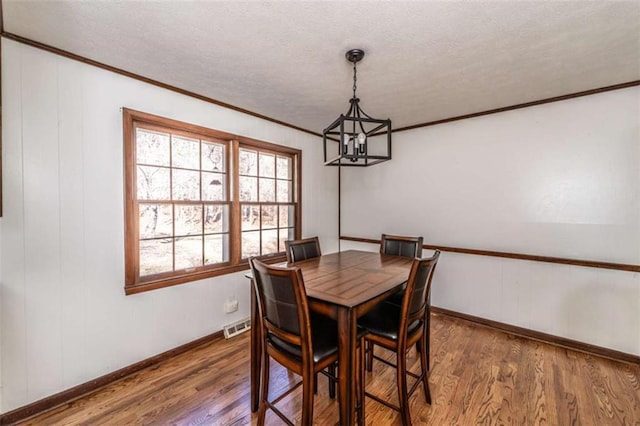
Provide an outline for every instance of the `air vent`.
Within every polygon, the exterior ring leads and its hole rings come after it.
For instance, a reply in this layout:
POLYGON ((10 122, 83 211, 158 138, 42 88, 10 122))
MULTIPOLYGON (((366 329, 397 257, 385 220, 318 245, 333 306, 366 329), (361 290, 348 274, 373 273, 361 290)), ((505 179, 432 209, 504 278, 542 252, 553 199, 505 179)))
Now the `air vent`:
POLYGON ((251 326, 251 321, 249 317, 244 319, 227 325, 223 329, 225 338, 229 339, 230 338, 246 331, 250 330, 251 326))

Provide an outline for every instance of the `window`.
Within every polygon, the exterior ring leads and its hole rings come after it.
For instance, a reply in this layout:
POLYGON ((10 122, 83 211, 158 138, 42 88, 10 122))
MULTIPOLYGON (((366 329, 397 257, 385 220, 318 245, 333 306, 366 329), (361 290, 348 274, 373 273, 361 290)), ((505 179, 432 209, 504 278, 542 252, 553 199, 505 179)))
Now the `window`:
POLYGON ((239 183, 240 191, 239 195, 242 223, 241 229, 242 239, 242 257, 247 258, 251 256, 281 252, 285 252, 284 241, 288 239, 294 239, 295 230, 292 219, 295 215, 295 204, 293 198, 292 158, 275 153, 256 149, 240 148, 239 153, 239 183))
POLYGON ((246 269, 248 256, 273 255, 274 260, 284 259, 284 241, 300 236, 300 151, 130 110, 124 109, 125 190, 125 290, 129 294, 246 269))

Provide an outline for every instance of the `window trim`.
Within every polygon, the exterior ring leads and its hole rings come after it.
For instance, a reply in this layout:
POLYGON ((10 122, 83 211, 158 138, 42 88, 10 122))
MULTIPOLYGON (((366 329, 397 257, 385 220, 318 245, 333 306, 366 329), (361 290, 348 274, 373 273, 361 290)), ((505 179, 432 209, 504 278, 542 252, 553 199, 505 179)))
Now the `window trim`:
MULTIPOLYGON (((124 195, 125 283, 125 294, 128 295, 241 271, 249 268, 247 260, 242 261, 240 247, 242 236, 241 231, 239 189, 238 181, 239 171, 239 159, 238 153, 240 147, 259 150, 292 157, 295 213, 294 230, 295 239, 301 238, 302 212, 302 150, 245 137, 122 107, 123 115, 124 195), (143 280, 139 275, 139 222, 136 216, 137 197, 136 174, 136 123, 151 127, 169 129, 175 133, 186 132, 228 142, 226 153, 228 183, 229 227, 230 260, 221 266, 202 266, 193 271, 183 271, 153 275, 143 280)), ((272 262, 281 262, 287 260, 284 251, 268 255, 262 256, 272 262)))

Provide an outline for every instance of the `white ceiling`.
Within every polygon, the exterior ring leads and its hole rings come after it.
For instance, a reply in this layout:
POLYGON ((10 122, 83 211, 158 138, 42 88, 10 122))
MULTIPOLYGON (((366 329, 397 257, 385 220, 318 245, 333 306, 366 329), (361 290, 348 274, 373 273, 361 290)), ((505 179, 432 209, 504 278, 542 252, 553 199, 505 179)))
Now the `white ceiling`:
POLYGON ((640 80, 640 1, 501 1, 497 2, 369 1, 108 1, 78 0, 50 1, 1 0, 5 31, 319 133, 347 108, 352 86, 352 68, 343 55, 349 48, 363 48, 367 54, 358 67, 358 94, 364 111, 377 118, 390 118, 396 128, 618 84, 640 80))

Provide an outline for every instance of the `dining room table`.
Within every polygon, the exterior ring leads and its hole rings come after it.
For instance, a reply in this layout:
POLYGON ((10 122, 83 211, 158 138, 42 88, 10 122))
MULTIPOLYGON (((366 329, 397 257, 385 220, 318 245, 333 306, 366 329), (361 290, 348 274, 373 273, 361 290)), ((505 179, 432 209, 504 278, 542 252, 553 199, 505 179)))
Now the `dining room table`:
MULTIPOLYGON (((278 266, 299 267, 302 273, 310 309, 335 319, 338 327, 338 347, 339 353, 338 386, 340 426, 355 424, 357 345, 357 323, 358 319, 395 292, 400 291, 408 277, 412 263, 412 258, 382 254, 377 252, 346 250, 292 263, 279 264, 278 266)), ((255 287, 252 282, 251 290, 251 410, 255 412, 259 407, 260 378, 262 343, 260 327, 254 326, 259 320, 255 287)), ((253 278, 248 273, 247 278, 253 278)))

